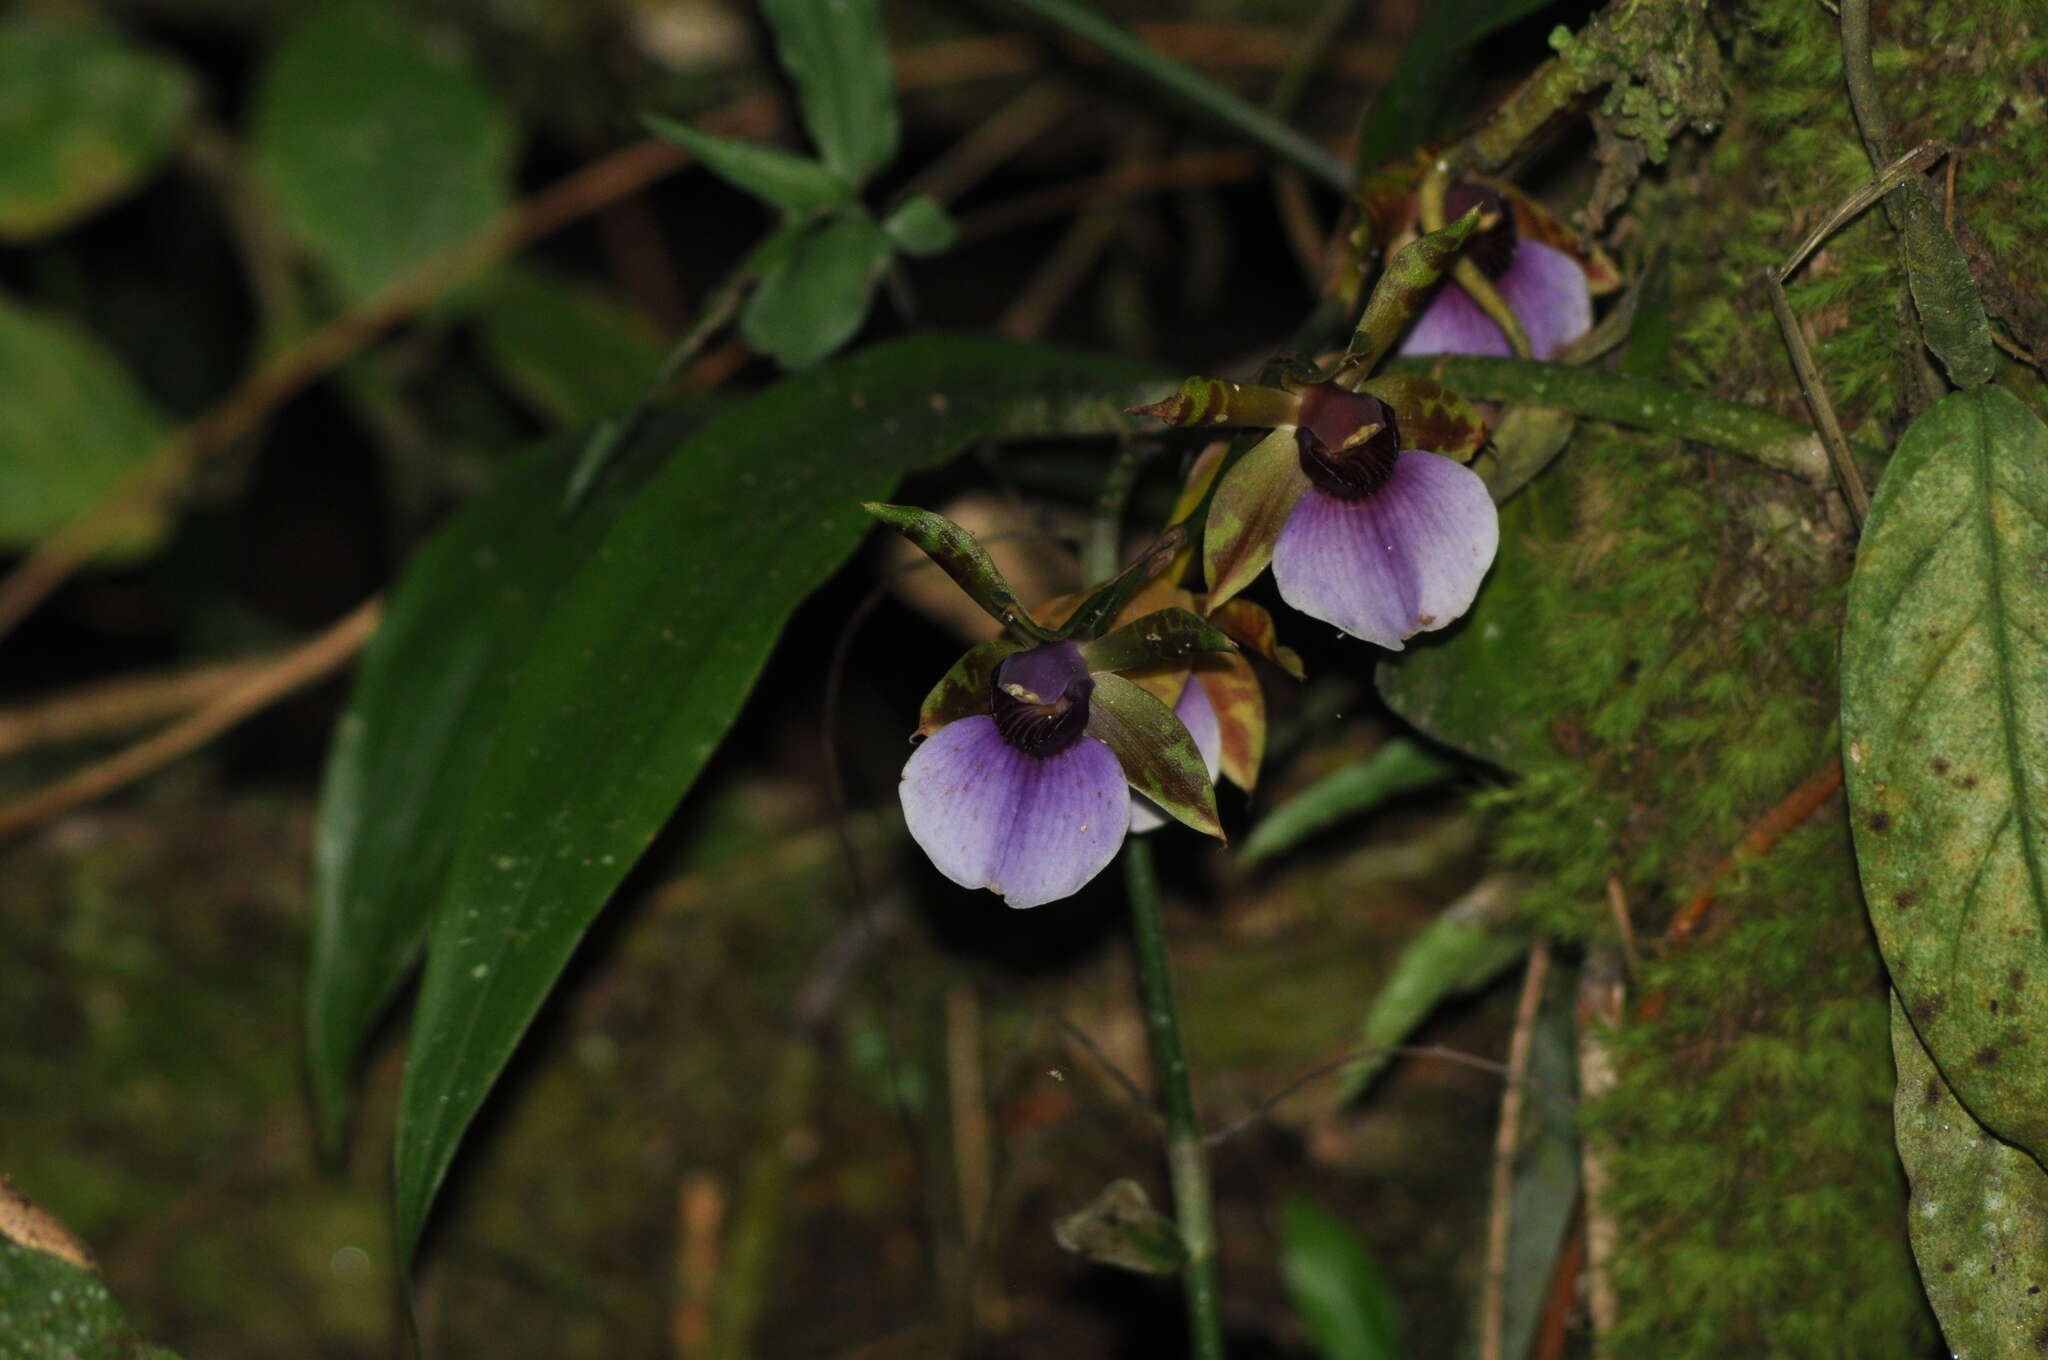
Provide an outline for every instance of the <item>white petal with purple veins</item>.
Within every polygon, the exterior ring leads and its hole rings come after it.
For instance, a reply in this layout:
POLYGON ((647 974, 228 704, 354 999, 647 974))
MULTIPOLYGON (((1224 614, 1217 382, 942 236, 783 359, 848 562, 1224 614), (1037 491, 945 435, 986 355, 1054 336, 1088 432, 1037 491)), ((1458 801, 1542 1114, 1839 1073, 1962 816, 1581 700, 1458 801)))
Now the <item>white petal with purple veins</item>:
MULTIPOLYGON (((1543 243, 1524 239, 1517 243, 1514 260, 1495 285, 1529 336, 1532 357, 1547 360, 1563 345, 1588 330, 1591 322, 1591 303, 1584 270, 1569 254, 1543 243)), ((1458 354, 1509 358, 1513 353, 1503 332, 1453 280, 1446 280, 1397 348, 1401 354, 1458 354)))
POLYGON ((995 890, 1014 907, 1030 907, 1071 895, 1107 866, 1121 844, 1130 819, 1130 795, 1117 759, 1104 744, 1086 736, 1051 758, 1027 755, 1004 742, 991 716, 979 715, 948 724, 917 748, 904 768, 899 792, 909 832, 943 874, 964 887, 995 890))
POLYGON ((1468 468, 1436 454, 1407 449, 1399 454, 1392 477, 1381 490, 1361 500, 1343 500, 1314 488, 1299 502, 1276 542, 1272 568, 1280 594, 1289 605, 1360 638, 1398 652, 1407 636, 1445 626, 1468 608, 1498 548, 1498 515, 1482 480, 1468 468))
MULTIPOLYGON (((1219 774, 1222 750, 1222 735, 1220 721, 1204 686, 1191 676, 1174 710, 1186 728, 1201 754, 1212 785, 1219 774)), ((1171 820, 1147 798, 1133 793, 1130 829, 1133 833, 1147 833, 1171 820)))

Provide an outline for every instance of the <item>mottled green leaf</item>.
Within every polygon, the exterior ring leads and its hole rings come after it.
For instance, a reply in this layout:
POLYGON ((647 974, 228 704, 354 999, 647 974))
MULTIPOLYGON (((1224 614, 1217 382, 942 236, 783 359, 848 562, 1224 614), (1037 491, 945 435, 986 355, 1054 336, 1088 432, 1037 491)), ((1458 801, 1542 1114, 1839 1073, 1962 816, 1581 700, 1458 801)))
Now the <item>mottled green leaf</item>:
POLYGON ((1210 378, 1192 377, 1185 380, 1173 396, 1134 410, 1131 414, 1152 417, 1174 428, 1207 427, 1243 427, 1266 428, 1297 424, 1301 399, 1297 394, 1279 389, 1210 378))
POLYGON ((1156 590, 1164 586, 1162 578, 1187 545, 1190 533, 1184 525, 1172 525, 1132 561, 1107 582, 1095 588, 1068 614, 1059 631, 1062 637, 1092 638, 1099 636, 1150 588, 1156 590))
POLYGON ((296 28, 272 56, 260 80, 253 120, 253 155, 282 214, 350 301, 361 299, 425 260, 478 231, 510 203, 516 129, 506 110, 461 58, 415 31, 388 7, 348 2, 322 10, 296 28))
POLYGON ((59 232, 137 187, 160 167, 178 143, 193 104, 193 83, 181 66, 103 29, 19 15, 0 21, 0 207, 0 241, 26 242, 59 232))
POLYGON ((1038 624, 973 534, 944 516, 914 507, 869 503, 861 507, 881 523, 897 530, 951 577, 974 602, 1002 626, 1019 635, 1040 641, 1053 641, 1057 635, 1038 624))
POLYGON ((1456 773, 1457 766, 1414 742, 1396 737, 1359 762, 1324 776, 1268 812, 1247 836, 1241 848, 1241 863, 1249 866, 1287 850, 1343 819, 1367 812, 1398 796, 1442 783, 1456 773))
POLYGON ((844 345, 858 330, 867 315, 874 288, 893 255, 890 239, 863 211, 855 208, 798 237, 785 257, 765 271, 741 316, 741 332, 751 348, 775 357, 785 368, 799 370, 812 366, 844 345))
POLYGON ((1340 1100, 1350 1101, 1362 1093, 1392 1060, 1388 1049, 1405 1043, 1416 1028, 1444 1002, 1487 986, 1528 951, 1528 935, 1514 919, 1515 885, 1511 878, 1498 875, 1486 879, 1447 908, 1406 947, 1371 1004, 1360 1030, 1359 1043, 1367 1051, 1344 1069, 1340 1083, 1340 1100))
POLYGON ((1463 244, 1478 222, 1480 210, 1476 205, 1457 220, 1438 231, 1418 237, 1393 255, 1377 279, 1358 323, 1344 359, 1347 369, 1371 373, 1425 304, 1434 289, 1456 261, 1463 244))
POLYGON ((891 64, 877 0, 762 0, 761 8, 774 31, 780 60, 796 85, 805 125, 828 167, 855 187, 894 156, 899 133, 891 64))
POLYGON ((1859 872, 1882 953, 1914 1027, 1963 1105, 1991 1131, 2041 1157, 2048 1154, 2048 877, 2048 427, 2019 400, 1997 387, 1953 393, 1918 418, 1904 435, 1874 497, 1852 578, 1843 637, 1842 720, 1846 772, 1859 872))
POLYGON ((1111 1183, 1089 1204, 1054 1221, 1054 1238, 1063 1250, 1090 1260, 1138 1273, 1159 1276, 1176 1274, 1184 1265, 1186 1254, 1180 1232, 1172 1220, 1153 1208, 1141 1183, 1124 1177, 1111 1183))
MULTIPOLYGON (((101 501, 133 465, 147 457, 171 432, 170 419, 143 392, 99 338, 66 317, 25 307, 0 294, 0 425, 0 545, 18 547, 35 542, 101 501)), ((162 527, 159 513, 145 511, 112 545, 116 553, 132 553, 152 542, 162 527)))
POLYGON ((1360 388, 1393 408, 1403 448, 1421 449, 1466 461, 1484 445, 1488 437, 1488 425, 1469 401, 1434 379, 1418 373, 1381 374, 1362 384, 1360 388))
POLYGON ((1311 484, 1300 466, 1293 426, 1274 430, 1243 455, 1219 480, 1204 527, 1203 564, 1212 611, 1249 586, 1269 566, 1280 529, 1311 484))
POLYGON ((662 348, 649 325, 606 293, 565 278, 538 265, 522 264, 503 270, 483 289, 475 315, 484 351, 505 380, 536 413, 559 425, 587 425, 635 406, 661 360, 662 348))
POLYGON ((653 132, 692 151, 710 171, 742 190, 795 216, 810 215, 851 202, 853 188, 832 170, 814 160, 759 143, 744 142, 716 135, 671 119, 651 115, 644 120, 653 132))
POLYGON ((1970 1360, 2038 1360, 2048 1324, 2048 1173, 2027 1153, 1990 1135, 1959 1103, 1894 996, 1892 1003, 1892 1042, 1898 1078, 1894 1106, 1896 1144, 1911 1188, 1907 1225, 1921 1280, 1952 1354, 1970 1360))
POLYGON ((12 1360, 177 1360, 171 1352, 142 1342, 98 1275, 45 1254, 0 1240, 0 1355, 12 1360))
POLYGON ((610 473, 569 515, 561 511, 561 488, 574 460, 573 438, 550 444, 517 463, 431 537, 413 556, 358 670, 351 698, 329 754, 315 831, 315 920, 307 993, 307 1038, 313 1092, 324 1136, 331 1144, 340 1136, 359 1049, 414 965, 445 883, 466 807, 520 667, 533 649, 537 622, 549 613, 649 471, 653 451, 671 449, 688 426, 672 417, 655 422, 611 463, 610 473))
MULTIPOLYGON (((532 611, 519 625, 531 635, 467 796, 432 810, 459 823, 451 866, 437 897, 401 1103, 396 1155, 398 1240, 407 1259, 462 1135, 590 923, 703 767, 741 706, 792 609, 852 552, 871 523, 857 505, 888 493, 899 476, 994 435, 1100 434, 1115 428, 1124 394, 1151 375, 1135 365, 988 340, 923 335, 875 347, 732 404, 682 442, 616 518, 549 608, 532 611)), ((457 574, 443 587, 463 599, 474 582, 457 574)))
POLYGON ((1235 643, 1216 627, 1186 609, 1175 607, 1152 612, 1081 646, 1081 652, 1091 671, 1124 671, 1185 661, 1204 653, 1235 651, 1235 643))
POLYGON ((958 224, 942 205, 926 194, 917 194, 908 199, 884 220, 883 228, 899 250, 908 255, 924 257, 940 254, 952 247, 958 236, 958 224))
POLYGON ((1313 1202, 1297 1196, 1286 1205, 1282 1223, 1281 1273, 1294 1308, 1322 1360, 1398 1360, 1402 1355, 1398 1301, 1363 1242, 1340 1218, 1313 1202))
POLYGON ((1566 447, 1576 427, 1577 417, 1567 410, 1516 403, 1505 408, 1493 426, 1491 444, 1474 458, 1470 466, 1481 477, 1497 504, 1506 502, 1543 472, 1566 447))
POLYGON ((1985 309, 1966 257, 1944 223, 1941 210, 1925 180, 1916 178, 1894 190, 1890 200, 1897 206, 1901 253, 1927 348, 1941 360, 1952 382, 1965 389, 1987 383, 1996 371, 1998 360, 1985 309))
POLYGON ((1565 571, 1572 534, 1572 490, 1553 476, 1540 479, 1502 507, 1498 555, 1467 614, 1444 630, 1410 639, 1404 651, 1381 657, 1376 676, 1381 695, 1395 712, 1427 737, 1508 770, 1523 770, 1556 750, 1549 724, 1527 717, 1523 699, 1532 686, 1561 685, 1546 639, 1565 622, 1556 615, 1557 592, 1543 590, 1544 581, 1565 571))
POLYGON ((1023 649, 1025 644, 1006 638, 976 645, 955 662, 927 695, 921 706, 917 736, 925 738, 953 721, 990 712, 994 671, 1003 658, 1023 649))
POLYGON ((1172 709, 1132 681, 1112 673, 1095 674, 1087 735, 1103 742, 1114 752, 1131 786, 1177 820, 1198 831, 1221 839, 1223 835, 1212 785, 1201 752, 1172 709))
POLYGON ((1354 155, 1357 177, 1363 181, 1375 170, 1432 138, 1445 114, 1454 107, 1450 95, 1456 87, 1455 77, 1469 48, 1486 35, 1543 7, 1543 0, 1436 0, 1419 11, 1420 19, 1391 75, 1369 106, 1360 127, 1354 155))

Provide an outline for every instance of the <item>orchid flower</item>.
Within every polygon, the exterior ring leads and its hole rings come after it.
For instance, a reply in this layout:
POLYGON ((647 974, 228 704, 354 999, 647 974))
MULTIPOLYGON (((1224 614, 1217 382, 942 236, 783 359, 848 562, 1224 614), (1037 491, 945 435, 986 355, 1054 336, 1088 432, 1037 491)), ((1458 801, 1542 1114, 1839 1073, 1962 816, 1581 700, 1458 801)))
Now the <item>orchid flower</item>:
MULTIPOLYGON (((1489 279, 1522 326, 1534 359, 1549 360, 1567 343, 1584 333, 1591 325, 1591 293, 1587 268, 1568 251, 1517 228, 1550 226, 1533 204, 1519 198, 1510 206, 1498 191, 1481 184, 1459 181, 1445 195, 1446 216, 1454 220, 1476 206, 1480 211, 1479 222, 1465 242, 1462 253, 1489 279)), ((1512 352, 1505 333, 1459 285, 1447 279, 1397 347, 1397 353, 1414 355, 1447 354, 1510 357, 1512 352)))

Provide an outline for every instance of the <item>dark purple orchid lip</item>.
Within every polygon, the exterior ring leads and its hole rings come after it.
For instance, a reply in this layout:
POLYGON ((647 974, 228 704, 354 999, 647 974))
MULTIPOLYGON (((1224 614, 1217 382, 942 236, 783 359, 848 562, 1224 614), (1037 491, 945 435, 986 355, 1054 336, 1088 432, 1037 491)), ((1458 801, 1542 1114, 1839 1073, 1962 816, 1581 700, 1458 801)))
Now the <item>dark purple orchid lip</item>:
POLYGON ((1038 646, 1006 657, 995 669, 991 711, 999 734, 1013 749, 1045 759, 1063 753, 1082 737, 1087 725, 1094 684, 1077 643, 1061 642, 1038 646))
POLYGON ((1508 271, 1515 259, 1518 238, 1512 215, 1498 192, 1484 185, 1469 181, 1459 181, 1446 193, 1445 214, 1447 221, 1455 221, 1476 206, 1480 209, 1479 222, 1462 249, 1464 257, 1472 260, 1489 279, 1498 280, 1508 271))
POLYGON ((1401 449, 1398 425, 1393 408, 1377 398, 1327 383, 1305 387, 1301 394, 1300 422, 1295 433, 1300 468, 1316 487, 1342 500, 1358 500, 1382 490, 1390 477, 1401 449))

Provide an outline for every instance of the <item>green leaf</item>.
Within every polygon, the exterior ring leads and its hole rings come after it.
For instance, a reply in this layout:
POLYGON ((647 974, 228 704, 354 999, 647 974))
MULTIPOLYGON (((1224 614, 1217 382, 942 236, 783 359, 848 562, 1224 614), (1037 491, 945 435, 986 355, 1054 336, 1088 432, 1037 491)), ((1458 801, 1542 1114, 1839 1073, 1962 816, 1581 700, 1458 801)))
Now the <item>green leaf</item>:
POLYGON ((1565 572, 1573 518, 1572 488, 1555 477, 1545 477, 1501 507, 1500 552, 1466 615, 1448 628, 1410 640, 1405 650, 1380 659, 1376 683, 1388 706, 1424 736, 1510 771, 1525 770, 1556 750, 1548 722, 1517 716, 1528 711, 1523 699, 1532 687, 1563 686, 1565 677, 1555 675, 1548 639, 1566 621, 1556 616, 1557 591, 1544 589, 1545 579, 1565 572))
POLYGON ((889 239, 867 214, 856 207, 796 239, 785 258, 766 270, 741 316, 741 332, 752 349, 774 356, 786 369, 799 370, 810 367, 840 348, 857 332, 867 314, 874 288, 894 253, 889 239))
POLYGON ((1282 1229, 1281 1273, 1291 1300, 1319 1355, 1326 1360, 1398 1360, 1402 1355, 1398 1306, 1391 1289, 1364 1244, 1340 1218, 1309 1200, 1296 1197, 1285 1206, 1282 1229))
POLYGON ((349 3, 325 9, 297 28, 271 57, 255 100, 252 153, 284 217, 319 259, 348 301, 360 300, 427 259, 480 230, 510 203, 516 129, 505 109, 463 60, 426 41, 386 7, 349 3))
POLYGON ((846 182, 857 187, 895 155, 899 133, 891 64, 877 0, 762 0, 761 8, 774 31, 780 60, 796 85, 806 127, 828 166, 846 182))
POLYGON ((170 1351, 145 1344, 138 1336, 98 1275, 40 1252, 0 1240, 0 1354, 12 1360, 177 1360, 170 1351))
POLYGON ((0 163, 0 241, 29 242, 61 231, 139 186, 160 168, 181 137, 194 102, 193 82, 181 66, 94 26, 56 24, 19 14, 0 23, 0 163))
POLYGON ((883 223, 883 228, 902 253, 920 257, 937 255, 951 248, 958 238, 958 224, 942 205, 926 194, 918 194, 903 202, 883 223))
POLYGON ((1392 73, 1364 115, 1355 149, 1354 166, 1360 179, 1432 138, 1453 103, 1451 97, 1464 54, 1483 37, 1542 8, 1545 0, 1438 0, 1422 9, 1420 20, 1392 73))
POLYGON ((1113 673, 1095 674, 1087 735, 1105 743, 1117 757, 1130 785, 1174 818, 1197 831, 1221 839, 1223 835, 1213 789, 1201 752, 1173 710, 1134 682, 1113 673))
MULTIPOLYGON (((433 817, 459 822, 452 864, 436 899, 400 1112, 396 1157, 398 1239, 407 1260, 464 1131, 592 920, 691 784, 737 713, 792 609, 851 553, 870 524, 857 504, 887 494, 898 477, 988 437, 1094 433, 1115 429, 1124 396, 1152 375, 1130 364, 987 340, 925 335, 871 348, 812 374, 795 376, 725 409, 681 444, 605 532, 585 562, 552 567, 568 579, 551 607, 530 610, 519 626, 531 636, 467 796, 433 808, 433 817)), ((416 589, 467 600, 474 579, 458 573, 416 589)), ((393 789, 363 786, 355 800, 368 806, 393 789)))
POLYGON ((979 607, 998 623, 1022 638, 1043 642, 1056 640, 1057 634, 1037 624, 985 550, 969 531, 940 514, 913 507, 868 503, 861 507, 879 522, 897 530, 946 572, 979 607))
POLYGON ((1455 263, 1465 241, 1478 222, 1480 209, 1476 206, 1440 230, 1419 237, 1396 252, 1379 275, 1355 329, 1343 363, 1349 371, 1369 373, 1389 351, 1455 263))
POLYGON ((522 460, 442 527, 414 556, 365 655, 328 760, 315 832, 315 924, 307 993, 307 1038, 312 1086, 324 1138, 333 1146, 346 1116, 349 1087, 361 1047, 415 962, 453 859, 461 821, 520 667, 531 654, 537 627, 595 551, 649 467, 651 450, 672 448, 686 426, 672 417, 657 423, 614 460, 611 472, 570 516, 560 512, 560 488, 573 460, 575 438, 553 442, 522 460))
POLYGON ((1187 661, 1206 652, 1236 651, 1236 644, 1223 632, 1187 609, 1175 607, 1152 612, 1081 646, 1082 654, 1092 672, 1123 671, 1187 661))
POLYGON ((650 115, 644 121, 653 132, 692 151, 711 171, 738 188, 795 216, 807 216, 851 203, 854 191, 846 181, 819 162, 769 146, 722 137, 677 121, 650 115))
POLYGON ((1953 393, 1920 416, 1905 433, 1875 495, 1852 577, 1843 638, 1842 715, 1845 767, 1859 871, 1881 951, 1913 1025, 1964 1106, 1992 1132, 2042 1158, 2048 1151, 2048 976, 2048 430, 2033 411, 1998 387, 1953 393))
POLYGON ((1445 1001, 1486 987, 1528 951, 1527 932, 1514 920, 1515 887, 1512 879, 1498 875, 1485 879, 1444 911, 1407 946, 1370 1006, 1360 1031, 1359 1046, 1371 1050, 1345 1067, 1340 1083, 1339 1101, 1349 1101, 1363 1093, 1393 1057, 1386 1050, 1405 1043, 1417 1027, 1445 1001))
POLYGON ((1054 1221, 1054 1238, 1061 1249, 1096 1262, 1147 1275, 1165 1276, 1177 1273, 1185 1266, 1186 1250, 1176 1223, 1152 1207, 1142 1184, 1123 1177, 1111 1183, 1089 1204, 1054 1221))
POLYGON ((481 293, 475 317, 483 350, 506 381, 536 413, 558 425, 587 425, 629 408, 639 401, 662 358, 662 347, 649 326, 603 291, 579 284, 535 264, 515 264, 495 276, 481 293))
MULTIPOLYGON (((21 306, 0 291, 0 393, 0 479, 0 545, 18 547, 34 543, 100 502, 133 466, 147 457, 171 432, 171 420, 143 392, 99 338, 66 317, 21 306)), ((111 547, 116 554, 131 554, 148 546, 162 530, 161 514, 149 511, 125 529, 111 547)))
POLYGON ((1279 532, 1309 486, 1307 475, 1300 470, 1294 427, 1282 427, 1265 436, 1230 467, 1217 484, 1204 526, 1203 563, 1212 611, 1253 583, 1270 563, 1279 532))
POLYGON ((1397 737, 1363 760, 1321 778, 1269 812, 1248 835, 1241 848, 1240 861, 1246 868, 1291 848, 1343 819, 1367 812, 1396 797, 1442 783, 1457 773, 1457 766, 1414 742, 1397 737))
POLYGON ((1893 995, 1892 1040, 1898 1079, 1894 1107, 1896 1145, 1911 1188, 1907 1224, 1923 1287, 1940 1323, 1950 1352, 1974 1360, 2038 1360, 2041 1336, 2048 1333, 2048 1295, 2040 1286, 2048 1271, 2048 1175, 2029 1154, 1988 1134, 1959 1103, 1893 995))
POLYGON ((1965 389, 1990 382, 1999 362, 1985 309, 1967 259, 1949 230, 1925 180, 1916 177, 1893 192, 1892 202, 1899 206, 1900 248, 1926 345, 1942 362, 1954 384, 1965 389))

